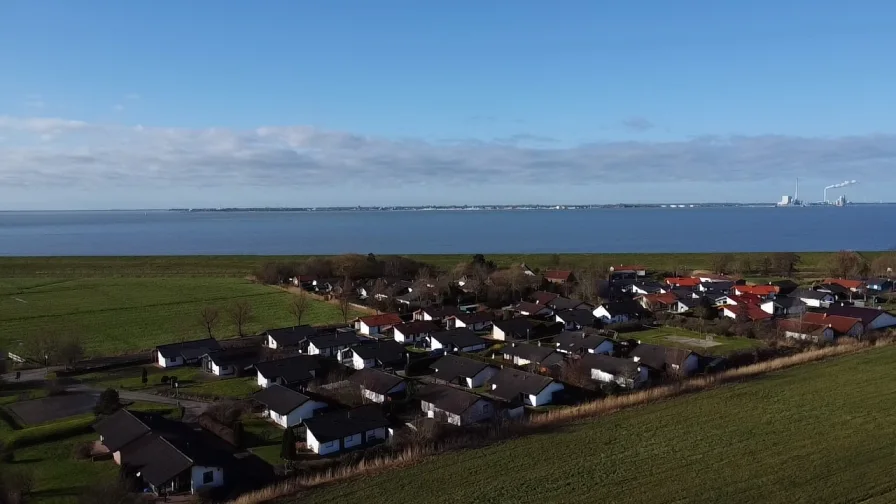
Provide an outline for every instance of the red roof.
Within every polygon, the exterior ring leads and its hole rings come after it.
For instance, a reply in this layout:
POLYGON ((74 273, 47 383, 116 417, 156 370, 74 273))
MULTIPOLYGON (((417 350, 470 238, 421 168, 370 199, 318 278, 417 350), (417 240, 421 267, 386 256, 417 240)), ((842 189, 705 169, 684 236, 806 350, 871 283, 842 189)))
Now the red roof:
POLYGON ((396 325, 404 323, 402 320, 397 314, 391 313, 384 314, 374 315, 360 318, 359 320, 369 327, 378 327, 386 325, 396 325))
POLYGON ((548 279, 568 281, 572 274, 572 271, 560 270, 546 270, 544 273, 544 277, 548 279))
POLYGON ((828 326, 826 325, 806 322, 802 322, 798 319, 786 319, 778 321, 778 327, 782 330, 802 334, 821 334, 828 326))
POLYGON ((555 294, 550 292, 542 291, 535 291, 531 296, 531 298, 535 303, 544 305, 559 297, 559 294, 555 294))
POLYGON ((735 286, 735 290, 741 293, 746 294, 751 294, 759 296, 767 296, 778 293, 778 289, 776 286, 768 285, 739 285, 735 286))
POLYGON ((735 303, 732 304, 741 305, 746 305, 757 306, 762 303, 761 297, 755 294, 743 294, 741 295, 729 295, 726 297, 735 303))
POLYGON ((701 282, 699 278, 687 277, 671 277, 665 279, 666 283, 670 285, 677 285, 683 287, 693 287, 698 286, 701 282))
POLYGON ((664 293, 660 294, 649 294, 638 296, 638 298, 642 298, 646 300, 649 304, 658 303, 669 305, 676 303, 678 299, 674 294, 668 293, 664 293))
POLYGON ((823 283, 839 285, 845 288, 852 290, 857 290, 862 288, 866 285, 863 281, 857 280, 826 278, 823 283))
POLYGON ((746 314, 749 319, 753 321, 771 319, 772 315, 762 310, 758 306, 746 304, 748 305, 737 305, 733 306, 727 305, 719 307, 727 311, 736 316, 740 314, 743 307, 746 307, 746 314))
POLYGON ((809 312, 805 312, 802 317, 803 322, 822 325, 830 325, 835 332, 839 334, 847 334, 857 324, 863 323, 860 319, 836 315, 829 315, 825 313, 809 312))

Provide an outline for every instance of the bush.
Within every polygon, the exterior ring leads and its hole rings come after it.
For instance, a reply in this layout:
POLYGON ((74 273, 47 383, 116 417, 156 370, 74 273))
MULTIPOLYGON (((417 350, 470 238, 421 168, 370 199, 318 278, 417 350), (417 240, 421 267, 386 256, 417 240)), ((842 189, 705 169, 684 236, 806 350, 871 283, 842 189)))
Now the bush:
POLYGON ((164 384, 168 384, 170 380, 170 377, 167 375, 162 375, 160 379, 160 383, 164 384))
POLYGON ((85 443, 80 443, 75 446, 72 453, 73 458, 77 460, 86 460, 91 458, 92 452, 92 442, 83 442, 85 443))
POLYGON ((115 389, 109 388, 100 394, 96 405, 93 411, 98 415, 110 415, 117 411, 121 406, 119 394, 115 389))

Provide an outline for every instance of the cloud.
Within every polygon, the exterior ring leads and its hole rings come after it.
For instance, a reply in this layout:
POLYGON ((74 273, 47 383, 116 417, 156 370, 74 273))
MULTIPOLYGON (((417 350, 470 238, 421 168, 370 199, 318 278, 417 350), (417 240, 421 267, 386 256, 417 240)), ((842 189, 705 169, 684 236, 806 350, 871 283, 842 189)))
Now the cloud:
POLYGON ((94 123, 58 118, 0 116, 0 135, 9 139, 0 150, 0 185, 70 185, 74 187, 108 186, 211 187, 223 186, 300 187, 343 187, 349 185, 380 188, 439 182, 501 186, 511 180, 516 184, 533 185, 575 181, 577 185, 626 183, 757 182, 796 176, 841 179, 846 169, 854 179, 892 179, 891 168, 896 160, 896 135, 884 135, 818 138, 773 135, 720 137, 709 136, 680 141, 658 142, 639 141, 587 143, 571 147, 543 147, 526 134, 511 136, 519 142, 483 141, 461 141, 438 143, 412 139, 391 139, 303 126, 279 126, 242 130, 222 128, 194 129, 94 123))
POLYGON ((555 138, 544 136, 522 133, 503 138, 498 138, 494 139, 494 142, 502 144, 512 145, 529 144, 538 144, 555 143, 559 141, 555 138))
POLYGON ((645 117, 636 116, 624 120, 622 123, 623 126, 633 131, 642 132, 649 130, 655 127, 653 123, 645 117))

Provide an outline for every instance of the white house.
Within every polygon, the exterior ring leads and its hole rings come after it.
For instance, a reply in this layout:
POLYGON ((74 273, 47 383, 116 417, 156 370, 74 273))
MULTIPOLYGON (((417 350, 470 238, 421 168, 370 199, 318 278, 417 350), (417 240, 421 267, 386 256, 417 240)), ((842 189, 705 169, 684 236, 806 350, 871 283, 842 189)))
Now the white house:
POLYGON ((155 360, 160 367, 167 368, 178 367, 189 364, 197 363, 203 355, 219 350, 221 348, 217 341, 213 338, 205 338, 205 339, 189 341, 178 343, 157 346, 155 350, 156 355, 155 360))
POLYGON ((481 387, 498 372, 497 368, 484 362, 456 356, 452 355, 445 355, 429 367, 435 371, 431 376, 433 379, 452 384, 464 386, 471 389, 481 387))
POLYGON ((825 325, 812 323, 802 322, 798 319, 787 319, 779 321, 778 327, 786 337, 817 342, 830 342, 834 341, 836 335, 834 330, 831 325, 825 325))
POLYGON ((545 317, 553 315, 553 310, 547 306, 524 301, 517 304, 513 309, 522 316, 530 316, 545 317))
POLYGON ((636 362, 644 365, 658 372, 663 372, 685 376, 690 376, 698 370, 699 366, 699 356, 695 353, 689 350, 678 348, 641 343, 630 353, 630 357, 636 362))
POLYGON ((882 309, 861 307, 845 305, 831 305, 826 312, 830 315, 854 318, 861 320, 866 332, 896 326, 896 317, 882 309))
POLYGON ((620 301, 622 302, 613 302, 602 304, 593 310, 594 316, 601 320, 606 324, 614 324, 625 323, 637 319, 640 312, 639 307, 633 302, 620 301))
POLYGON ((424 340, 433 333, 440 330, 439 326, 431 321, 414 321, 393 326, 393 337, 396 342, 403 344, 415 344, 424 340))
POLYGON ((553 340, 557 351, 568 354, 583 354, 587 353, 610 354, 614 351, 615 347, 613 340, 596 334, 590 334, 582 332, 564 332, 555 336, 553 340))
POLYGON ((436 306, 428 306, 420 309, 414 312, 413 316, 414 320, 423 321, 435 321, 440 322, 448 317, 458 315, 460 312, 458 308, 453 306, 444 306, 440 307, 436 306))
POLYGON ((535 407, 551 404, 556 393, 564 389, 563 384, 555 381, 550 377, 528 373, 509 367, 501 370, 489 380, 491 387, 491 394, 508 401, 521 400, 524 405, 535 407))
POLYGON ((517 317, 512 319, 502 320, 497 320, 493 322, 491 338, 502 341, 527 340, 533 336, 533 332, 540 324, 525 317, 517 317))
POLYGON ((307 339, 316 335, 318 330, 314 327, 306 325, 274 329, 265 331, 265 346, 272 349, 279 349, 291 347, 300 347, 307 339))
POLYGON ((591 378, 596 381, 607 383, 616 383, 621 387, 630 389, 637 388, 644 384, 648 379, 648 369, 633 360, 614 357, 606 355, 595 354, 582 356, 581 365, 587 366, 591 371, 591 378))
POLYGON ((276 384, 287 386, 299 385, 308 382, 314 378, 317 370, 322 367, 317 357, 306 355, 298 355, 287 358, 261 362, 255 365, 258 385, 263 388, 276 384))
POLYGON ((446 318, 446 324, 448 329, 462 328, 466 328, 476 332, 487 331, 491 329, 494 319, 494 314, 489 311, 480 311, 472 313, 462 313, 446 318))
POLYGON ((403 323, 402 319, 397 314, 391 313, 360 317, 357 322, 357 328, 359 333, 365 335, 376 335, 381 334, 395 326, 403 323))
POLYGON ((343 351, 358 345, 362 342, 353 330, 338 330, 334 332, 326 333, 320 333, 309 340, 307 353, 310 355, 319 355, 324 357, 339 358, 343 351))
POLYGON ((327 407, 326 403, 315 401, 303 394, 279 385, 272 385, 253 395, 253 399, 265 406, 265 416, 281 427, 288 428, 301 424, 304 420, 313 416, 316 411, 327 407))
POLYGON ((205 371, 219 377, 227 377, 240 375, 248 367, 255 363, 259 358, 259 352, 257 348, 250 347, 242 348, 237 347, 208 353, 202 357, 202 366, 205 371))
POLYGON ((551 346, 532 345, 523 343, 517 344, 506 345, 501 351, 503 359, 509 361, 518 366, 524 366, 534 364, 547 367, 563 362, 563 355, 559 353, 551 346))
POLYGON ((407 352, 403 345, 395 341, 388 340, 371 343, 358 345, 343 352, 341 360, 348 366, 357 369, 361 369, 375 367, 402 367, 405 365, 407 352))
POLYGON ((429 350, 443 350, 446 352, 475 352, 483 350, 487 348, 488 342, 474 333, 470 329, 464 328, 460 328, 451 330, 432 333, 426 340, 426 345, 429 350))
POLYGON ((339 411, 318 416, 305 420, 307 447, 313 452, 319 455, 329 455, 382 443, 392 436, 389 420, 383 415, 379 405, 369 405, 345 411, 339 411))
POLYGON ((365 368, 353 374, 349 379, 349 381, 359 386, 363 398, 376 403, 385 403, 389 398, 398 396, 402 394, 406 391, 406 385, 404 379, 396 375, 373 369, 365 368))
POLYGON ((777 316, 798 315, 806 311, 806 306, 803 302, 796 298, 784 297, 779 297, 767 300, 761 303, 760 308, 765 312, 777 316))
POLYGON ((478 395, 452 387, 435 384, 430 384, 415 393, 415 397, 421 401, 421 409, 428 417, 454 425, 459 426, 468 425, 492 419, 495 415, 495 408, 492 402, 478 395))
POLYGON ((817 308, 826 307, 835 302, 836 300, 835 296, 831 293, 807 289, 802 289, 794 292, 792 296, 798 299, 808 306, 817 308))

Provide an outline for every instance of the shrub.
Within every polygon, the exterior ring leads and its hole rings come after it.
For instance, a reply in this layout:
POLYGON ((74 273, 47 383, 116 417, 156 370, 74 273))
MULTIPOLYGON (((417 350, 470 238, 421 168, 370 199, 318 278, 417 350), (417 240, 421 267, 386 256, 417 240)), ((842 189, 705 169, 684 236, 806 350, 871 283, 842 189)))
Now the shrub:
POLYGON ((109 388, 100 394, 96 405, 93 411, 98 415, 109 415, 121 408, 119 394, 115 389, 109 388))
POLYGON ((164 384, 168 384, 170 380, 170 377, 167 375, 162 375, 160 379, 160 383, 164 384))
POLYGON ((77 444, 74 448, 72 455, 74 459, 79 460, 86 460, 91 458, 92 452, 92 442, 85 442, 77 444))

